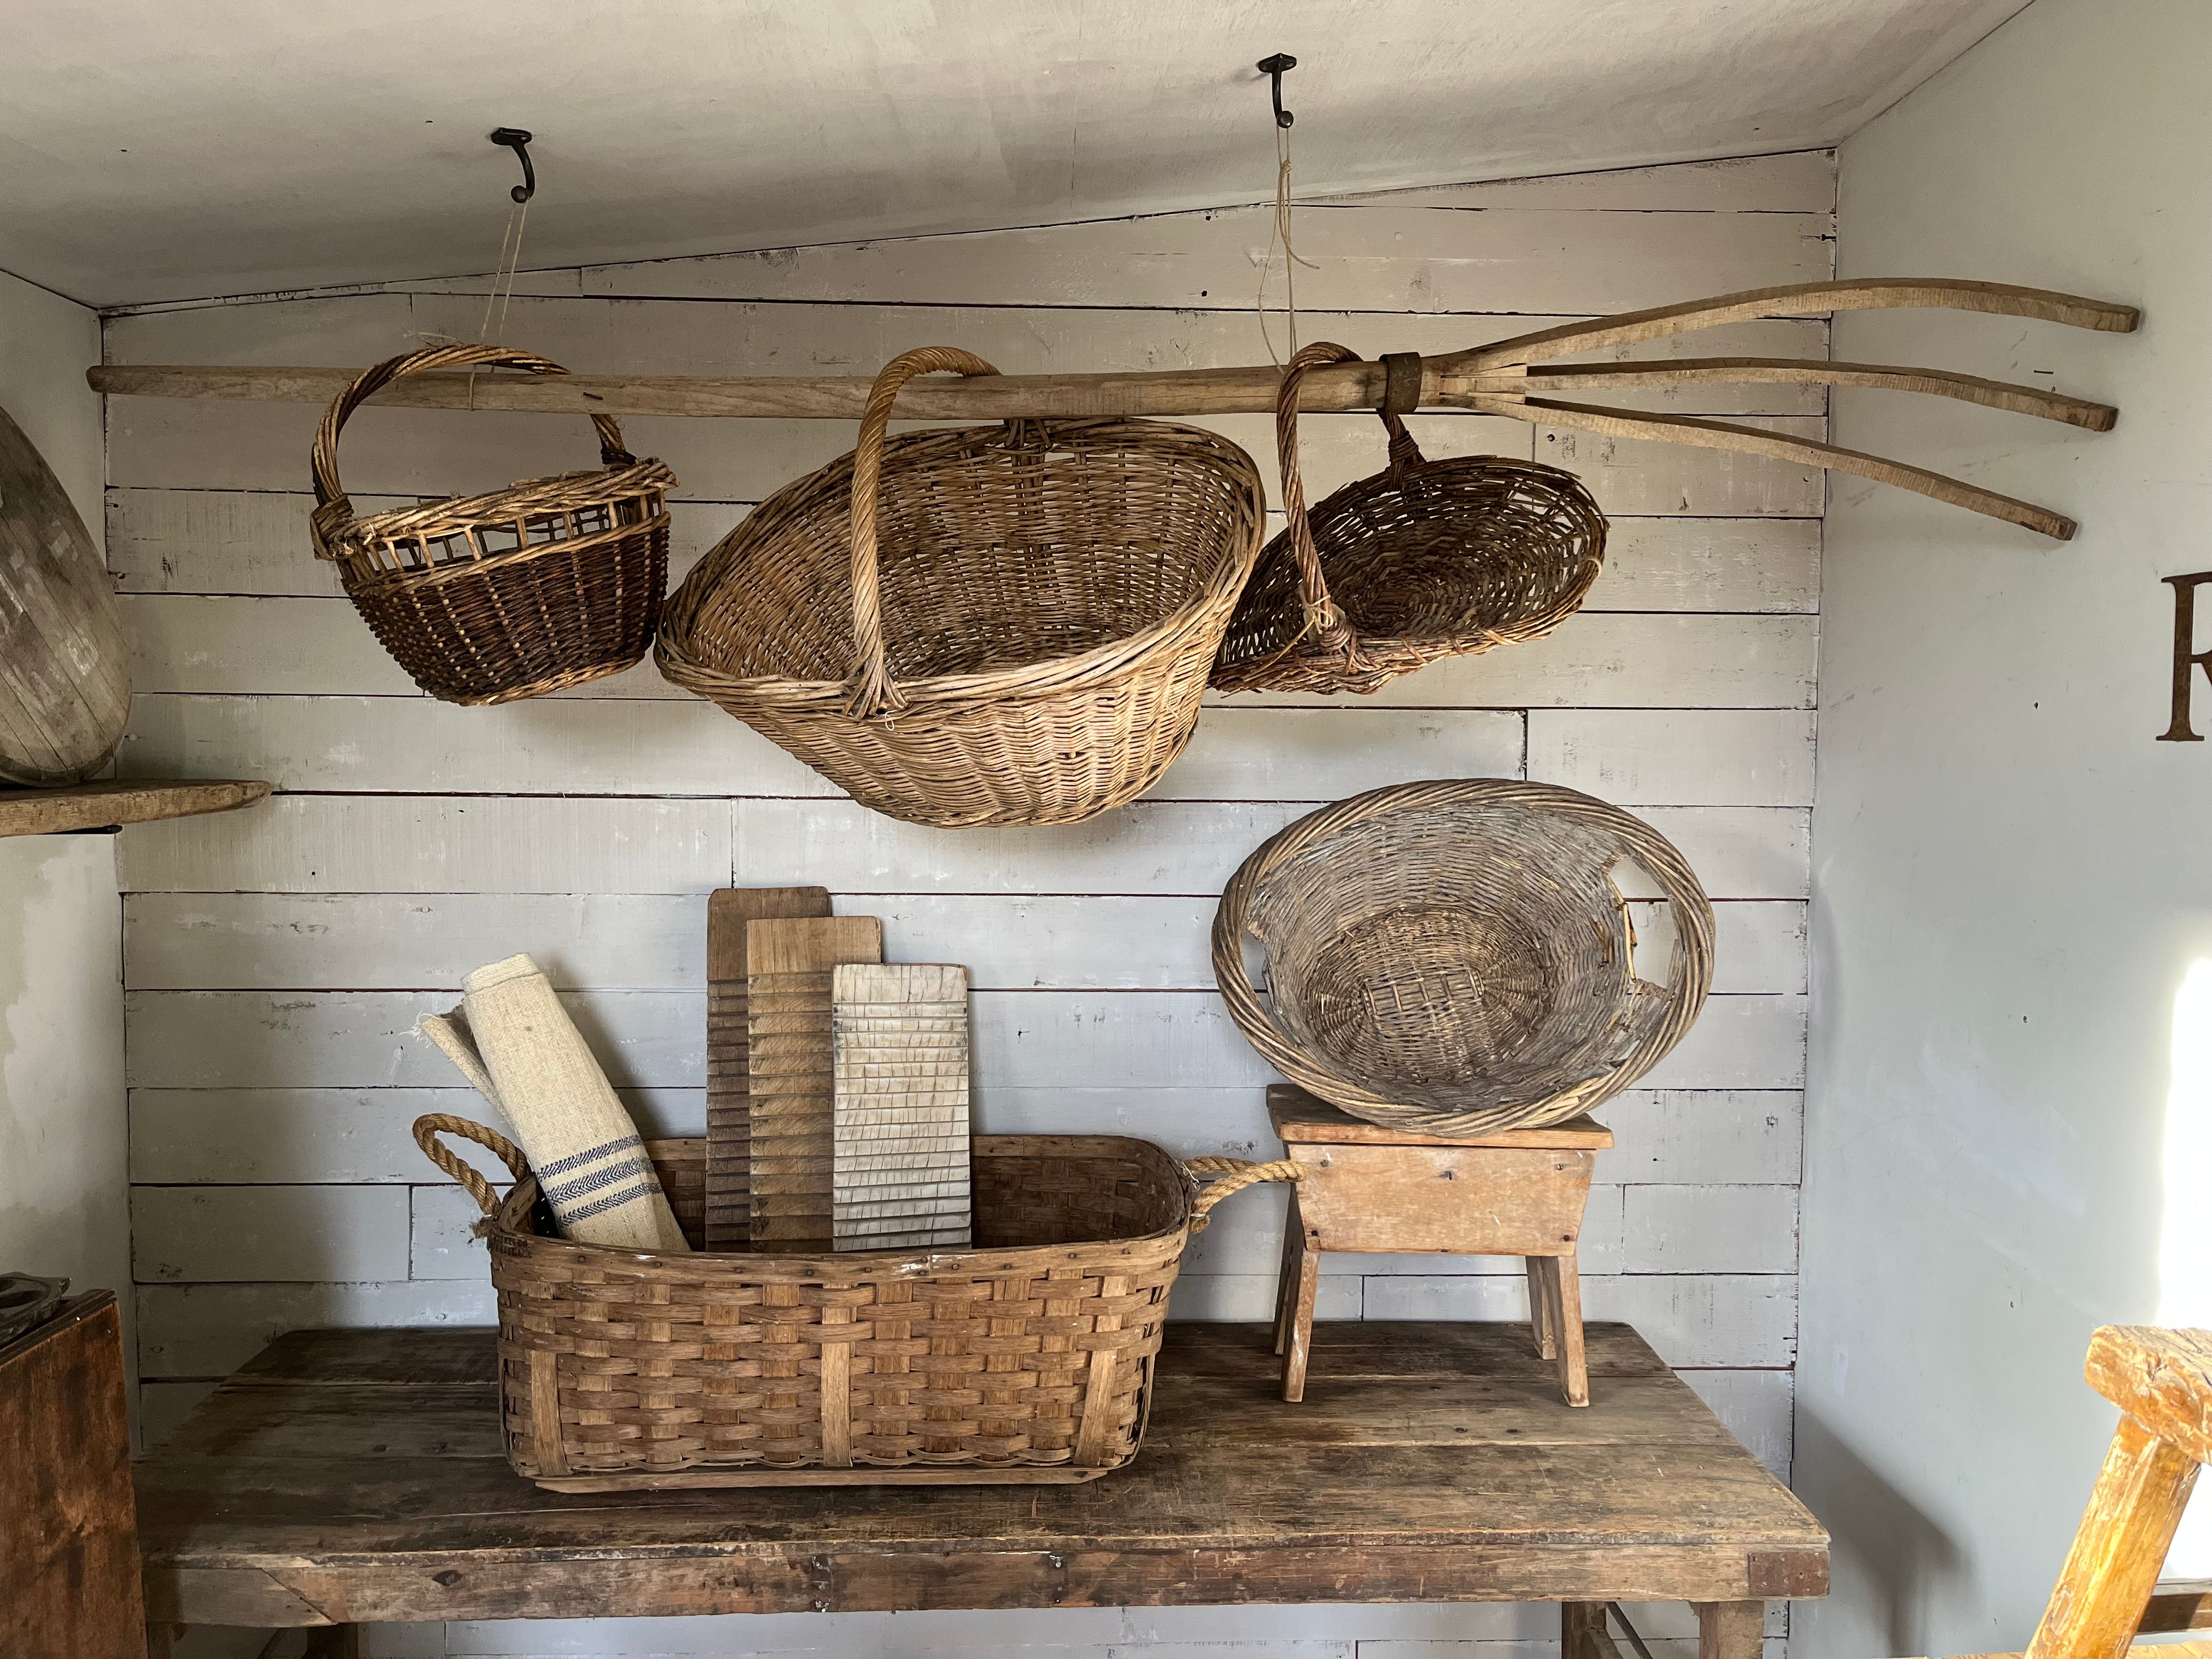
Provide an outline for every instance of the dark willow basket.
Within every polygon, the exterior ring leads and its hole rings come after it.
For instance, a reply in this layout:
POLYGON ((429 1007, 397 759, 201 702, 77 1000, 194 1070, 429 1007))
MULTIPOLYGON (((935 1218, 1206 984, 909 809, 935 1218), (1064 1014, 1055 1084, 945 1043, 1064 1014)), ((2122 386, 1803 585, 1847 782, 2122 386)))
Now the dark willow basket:
POLYGON ((356 517, 337 476, 337 440, 352 410, 393 380, 439 368, 503 366, 553 376, 568 372, 546 359, 494 346, 439 347, 392 358, 366 371, 327 410, 313 447, 316 508, 309 521, 316 555, 338 564, 343 587, 380 641, 422 690, 449 702, 482 706, 532 697, 617 672, 639 661, 651 644, 665 587, 669 520, 663 498, 677 480, 663 463, 631 457, 613 418, 594 415, 604 469, 527 480, 501 490, 356 517))
MULTIPOLYGON (((1361 360, 1343 346, 1319 342, 1298 351, 1285 372, 1279 397, 1277 433, 1287 527, 1267 545, 1231 622, 1210 679, 1216 690, 1367 693, 1434 661, 1542 636, 1578 608, 1601 569, 1607 521, 1580 481, 1559 469, 1493 456, 1426 460, 1389 401, 1381 416, 1389 438, 1388 470, 1338 489, 1308 514, 1297 454, 1297 398, 1306 372, 1322 364, 1361 360)), ((1418 384, 1401 400, 1418 403, 1418 384)))

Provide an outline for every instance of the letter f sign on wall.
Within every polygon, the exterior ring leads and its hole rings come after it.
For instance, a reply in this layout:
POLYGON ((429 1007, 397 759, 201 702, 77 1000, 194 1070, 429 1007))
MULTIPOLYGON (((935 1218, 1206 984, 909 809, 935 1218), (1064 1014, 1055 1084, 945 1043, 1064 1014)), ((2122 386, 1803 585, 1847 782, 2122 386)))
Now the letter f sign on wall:
POLYGON ((2161 579, 2174 588, 2174 636, 2172 689, 2172 716, 2169 729, 2158 738, 2162 741, 2202 741, 2189 724, 2192 668, 2203 667, 2209 680, 2212 680, 2212 646, 2201 652, 2192 650, 2195 641, 2195 589, 2212 581, 2212 571, 2161 579))

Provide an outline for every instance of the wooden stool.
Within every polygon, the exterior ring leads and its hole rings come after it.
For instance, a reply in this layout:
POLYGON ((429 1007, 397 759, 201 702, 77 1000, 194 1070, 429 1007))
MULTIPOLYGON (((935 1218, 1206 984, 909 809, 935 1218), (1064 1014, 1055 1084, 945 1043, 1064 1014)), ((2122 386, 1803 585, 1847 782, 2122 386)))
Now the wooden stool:
POLYGON ((1587 1407, 1589 1395, 1576 1251, 1597 1152, 1613 1144, 1612 1133, 1585 1115, 1553 1127, 1458 1139, 1400 1131, 1356 1120, 1296 1086, 1271 1085, 1267 1100, 1275 1131, 1303 1171, 1291 1190, 1277 1310, 1276 1352, 1284 1357, 1283 1398, 1302 1400, 1322 1251, 1435 1253, 1522 1256, 1526 1261, 1534 1338, 1541 1358, 1556 1360, 1566 1404, 1587 1407))

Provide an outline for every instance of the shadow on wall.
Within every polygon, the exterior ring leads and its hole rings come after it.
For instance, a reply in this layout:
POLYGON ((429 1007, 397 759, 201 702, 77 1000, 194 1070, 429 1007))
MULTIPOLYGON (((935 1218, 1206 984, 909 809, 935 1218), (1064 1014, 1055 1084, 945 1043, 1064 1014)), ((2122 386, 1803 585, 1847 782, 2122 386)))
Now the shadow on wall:
POLYGON ((1927 1607, 1936 1600, 1939 1585, 1968 1571, 1960 1551, 1947 1534, 1864 1462, 1801 1401, 1796 1422, 1797 1467, 1820 1468, 1826 1494, 1820 1517, 1832 1533, 1838 1579, 1856 1579, 1869 1622, 1879 1624, 1887 1636, 1879 1652, 1902 1655, 1929 1651, 1927 1607))

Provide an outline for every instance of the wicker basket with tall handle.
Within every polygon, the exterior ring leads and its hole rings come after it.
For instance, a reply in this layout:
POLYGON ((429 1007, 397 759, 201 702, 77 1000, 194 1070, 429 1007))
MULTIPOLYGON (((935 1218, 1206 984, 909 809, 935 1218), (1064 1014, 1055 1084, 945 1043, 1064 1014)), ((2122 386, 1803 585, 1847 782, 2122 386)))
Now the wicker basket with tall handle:
MULTIPOLYGON (((1299 1179, 1297 1164, 1207 1158, 1181 1164, 1150 1142, 1115 1136, 977 1136, 973 1142, 975 1248, 967 1250, 873 1250, 805 1257, 755 1251, 660 1255, 551 1237, 534 1177, 519 1150, 495 1132, 461 1118, 431 1114, 416 1121, 415 1139, 483 1207, 500 1323, 499 1356, 507 1449, 516 1472, 556 1491, 799 1485, 1060 1483, 1091 1480, 1133 1459, 1143 1433, 1170 1291, 1186 1246, 1221 1198, 1256 1182, 1299 1179), (454 1134, 491 1150, 517 1178, 505 1200, 436 1137, 454 1134)), ((679 1221, 696 1244, 703 1232, 705 1141, 648 1141, 647 1150, 679 1221)))
POLYGON ((1287 526, 1267 547, 1225 635, 1211 679, 1217 690, 1367 693, 1432 662, 1540 636, 1577 611, 1601 568, 1607 522, 1580 480, 1559 469, 1492 455, 1426 460, 1399 416, 1419 404, 1420 359, 1410 354, 1383 359, 1392 368, 1382 419, 1389 438, 1388 469, 1337 490, 1309 513, 1298 458, 1297 403, 1305 373, 1319 365, 1361 360, 1344 346, 1320 342, 1297 351, 1284 374, 1278 399, 1277 436, 1287 526))
POLYGON ((1237 1025, 1261 1055, 1292 1081, 1352 1115, 1398 1129, 1468 1137, 1566 1121, 1632 1085, 1671 1049, 1694 1022, 1711 986, 1713 941, 1712 908, 1686 860, 1657 830, 1618 808, 1570 788, 1510 779, 1420 781, 1377 789, 1326 806, 1279 831, 1248 858, 1225 886, 1213 924, 1212 950, 1218 983, 1237 1025), (1612 870, 1625 859, 1642 866, 1668 898, 1674 939, 1665 985, 1637 975, 1634 927, 1612 870), (1255 991, 1243 957, 1248 936, 1266 951, 1268 999, 1255 991))
POLYGON ((777 492, 713 549, 669 600, 655 655, 668 678, 721 705, 879 813, 936 827, 1073 823, 1132 799, 1149 788, 1188 743, 1220 635, 1255 559, 1263 514, 1262 485, 1249 456, 1214 434, 1166 422, 1127 418, 1020 422, 884 436, 899 386, 921 373, 995 374, 981 358, 952 348, 924 348, 898 356, 877 376, 854 453, 777 492))
POLYGON ((567 369, 532 354, 495 347, 453 344, 399 356, 366 370, 326 410, 313 448, 316 507, 309 522, 316 555, 338 565, 343 585, 375 635, 422 690, 446 702, 481 706, 536 696, 619 672, 639 661, 651 643, 666 584, 669 520, 664 498, 677 479, 662 462, 634 459, 612 417, 594 415, 604 470, 531 479, 497 491, 357 516, 338 477, 337 440, 354 409, 395 379, 441 368, 491 366, 562 376, 567 369))

